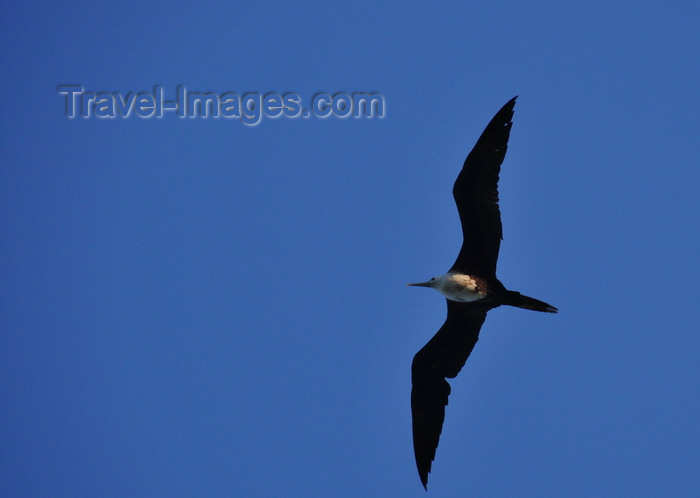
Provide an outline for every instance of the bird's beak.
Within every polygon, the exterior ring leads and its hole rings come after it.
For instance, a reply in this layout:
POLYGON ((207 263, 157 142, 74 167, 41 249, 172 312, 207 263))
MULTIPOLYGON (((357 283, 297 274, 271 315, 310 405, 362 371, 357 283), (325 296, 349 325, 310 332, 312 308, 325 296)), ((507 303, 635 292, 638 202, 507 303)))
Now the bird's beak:
POLYGON ((432 287, 432 282, 430 281, 426 281, 428 282, 416 283, 410 283, 406 285, 408 286, 419 286, 428 287, 432 287))

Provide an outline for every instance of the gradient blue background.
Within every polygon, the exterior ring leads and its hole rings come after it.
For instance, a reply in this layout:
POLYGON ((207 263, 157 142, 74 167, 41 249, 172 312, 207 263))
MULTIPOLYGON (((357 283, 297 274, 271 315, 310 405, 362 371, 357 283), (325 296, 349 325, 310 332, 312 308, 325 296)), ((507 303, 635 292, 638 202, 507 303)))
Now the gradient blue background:
POLYGON ((700 177, 698 158, 699 6, 691 1, 612 2, 586 0, 553 7, 553 2, 465 2, 430 7, 418 2, 336 3, 46 2, 2 6, 2 159, 0 169, 0 496, 275 496, 425 497, 413 463, 409 402, 411 357, 443 323, 446 304, 436 292, 404 286, 442 273, 452 264, 462 239, 450 189, 462 162, 492 115, 510 98, 520 94, 500 185, 504 233, 498 275, 507 286, 559 306, 558 316, 501 308, 490 313, 472 357, 455 382, 429 487, 429 496, 691 496, 700 491, 699 381, 700 177), (143 92, 158 84, 172 95, 178 85, 209 92, 295 92, 308 100, 315 92, 381 91, 388 105, 385 119, 265 119, 257 128, 222 119, 67 119, 57 85, 72 82, 94 91, 143 92))

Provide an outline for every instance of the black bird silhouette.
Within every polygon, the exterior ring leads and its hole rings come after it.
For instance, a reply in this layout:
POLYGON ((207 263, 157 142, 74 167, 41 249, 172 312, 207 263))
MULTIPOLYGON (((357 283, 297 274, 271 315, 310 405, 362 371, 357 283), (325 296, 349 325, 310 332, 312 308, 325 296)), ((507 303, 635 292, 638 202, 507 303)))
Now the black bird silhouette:
POLYGON ((425 489, 440 437, 451 387, 445 378, 455 378, 468 358, 478 339, 479 332, 488 311, 503 304, 536 311, 556 313, 557 309, 549 304, 506 289, 496 277, 496 267, 502 232, 497 185, 501 165, 506 154, 516 96, 502 107, 489 123, 466 159, 453 187, 453 195, 457 205, 463 232, 463 244, 455 263, 446 274, 428 281, 409 285, 431 287, 442 293, 447 299, 447 319, 433 338, 415 355, 412 365, 412 388, 411 399, 414 452, 419 476, 425 489))

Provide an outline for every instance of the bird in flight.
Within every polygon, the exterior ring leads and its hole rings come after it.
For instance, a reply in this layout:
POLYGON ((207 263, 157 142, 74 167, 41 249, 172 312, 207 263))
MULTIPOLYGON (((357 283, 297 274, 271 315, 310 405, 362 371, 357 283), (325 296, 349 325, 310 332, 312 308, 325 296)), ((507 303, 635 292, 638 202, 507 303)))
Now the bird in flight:
POLYGON ((434 288, 447 298, 447 319, 436 334, 415 356, 412 363, 412 381, 411 404, 414 452, 419 476, 425 489, 440 437, 451 388, 446 378, 455 378, 465 363, 478 339, 479 332, 489 310, 504 305, 542 312, 556 313, 558 309, 544 302, 506 289, 496 276, 496 267, 502 232, 497 185, 501 165, 506 154, 516 96, 502 107, 489 123, 466 159, 453 187, 453 195, 457 205, 463 232, 463 244, 455 262, 447 273, 424 282, 408 285, 434 288))

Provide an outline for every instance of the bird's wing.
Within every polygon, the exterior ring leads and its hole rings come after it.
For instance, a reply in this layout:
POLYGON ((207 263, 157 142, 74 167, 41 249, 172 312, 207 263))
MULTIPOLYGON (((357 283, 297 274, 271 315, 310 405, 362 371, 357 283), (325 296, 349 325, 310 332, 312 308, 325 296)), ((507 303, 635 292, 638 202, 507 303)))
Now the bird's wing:
POLYGON ((515 97, 505 104, 492 119, 465 160, 463 167, 454 184, 453 193, 459 213, 463 232, 463 244, 459 254, 450 272, 456 272, 480 275, 486 277, 495 277, 498 254, 502 237, 502 229, 497 190, 500 168, 505 156, 514 113, 515 97))
POLYGON ((411 402, 413 425, 413 438, 415 458, 420 478, 426 490, 428 477, 438 444, 450 392, 450 385, 445 379, 455 377, 464 365, 478 339, 478 335, 489 308, 477 303, 463 303, 447 300, 447 320, 433 338, 415 355, 412 365, 412 383, 411 402))

